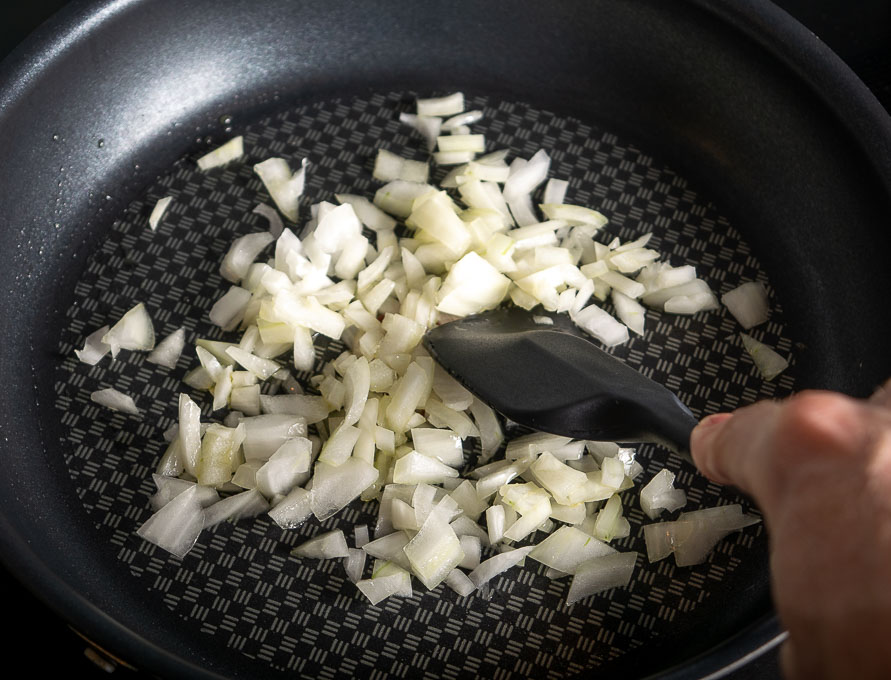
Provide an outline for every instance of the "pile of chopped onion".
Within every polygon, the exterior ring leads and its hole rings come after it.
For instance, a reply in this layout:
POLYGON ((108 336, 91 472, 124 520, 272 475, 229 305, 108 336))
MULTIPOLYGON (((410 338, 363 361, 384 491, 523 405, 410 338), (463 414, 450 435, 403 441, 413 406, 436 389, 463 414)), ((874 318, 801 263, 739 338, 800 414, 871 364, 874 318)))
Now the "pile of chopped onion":
MULTIPOLYGON (((379 185, 373 196, 340 194, 311 206, 302 228, 297 228, 308 163, 303 158, 295 172, 286 158, 269 158, 252 166, 276 208, 262 203, 254 210, 269 221, 269 229, 235 238, 219 267, 228 287, 209 311, 209 320, 233 336, 228 342, 199 338, 194 345, 197 363, 185 376, 186 386, 208 398, 214 418, 202 422, 200 405, 184 391, 177 402, 178 424, 166 433, 167 448, 156 468, 152 516, 138 534, 182 559, 206 529, 223 521, 265 516, 285 530, 330 518, 357 500, 376 502, 374 527, 354 526, 350 542, 341 528, 317 534, 291 551, 296 559, 341 560, 348 578, 371 603, 412 594, 415 580, 427 591, 444 584, 462 596, 488 589, 493 577, 531 561, 541 563, 550 579, 569 577, 567 604, 629 583, 639 556, 610 545, 632 533, 625 511, 642 469, 632 449, 534 431, 506 442, 499 417, 454 380, 425 351, 420 341, 431 326, 506 304, 568 314, 578 326, 608 347, 645 333, 646 311, 688 315, 719 308, 716 296, 691 265, 671 266, 651 244, 651 233, 625 243, 616 238, 599 239, 609 220, 595 209, 566 202, 570 182, 549 176, 550 158, 545 150, 509 161, 506 151, 486 153, 484 136, 470 131, 483 112, 465 111, 462 94, 417 101, 417 112, 399 117, 425 140, 432 163, 449 167, 438 187, 430 183, 430 165, 380 149, 372 173, 379 185), (317 350, 331 340, 348 348, 315 372, 317 350), (467 460, 472 439, 479 441, 480 458, 467 460)), ((701 562, 718 539, 750 521, 748 517, 700 511, 645 528, 650 560, 674 553, 680 565, 701 562)), ((145 307, 137 305, 116 324, 90 335, 78 357, 90 364, 123 349, 152 351, 147 360, 166 367, 176 366, 186 339, 180 328, 157 345, 145 307)), ((674 475, 663 469, 642 488, 639 503, 651 520, 686 505, 684 492, 673 487, 674 475)), ((204 171, 244 156, 240 136, 198 160, 204 171)), ((100 404, 135 413, 125 395, 105 390, 93 396, 100 404)))

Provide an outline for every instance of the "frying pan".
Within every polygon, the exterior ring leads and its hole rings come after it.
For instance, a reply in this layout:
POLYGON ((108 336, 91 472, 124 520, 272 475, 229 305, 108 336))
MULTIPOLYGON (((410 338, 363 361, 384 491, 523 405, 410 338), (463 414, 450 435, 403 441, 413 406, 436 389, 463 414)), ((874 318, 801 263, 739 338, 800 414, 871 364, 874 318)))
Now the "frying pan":
MULTIPOLYGON (((522 156, 547 145, 580 199, 606 209, 623 239, 650 226, 672 257, 692 259, 722 290, 746 277, 769 283, 774 314, 764 336, 795 359, 779 383, 764 384, 745 364, 728 322, 695 318, 657 326, 648 347, 631 345, 625 357, 675 390, 700 414, 812 386, 864 396, 891 372, 886 345, 891 317, 882 295, 891 282, 886 260, 891 199, 891 127, 884 111, 848 69, 807 31, 769 3, 714 0, 472 3, 148 1, 74 2, 4 62, 0 78, 0 164, 2 329, 0 413, 4 474, 0 483, 0 542, 4 562, 16 576, 84 634, 150 674, 166 677, 346 676, 566 676, 597 671, 601 677, 705 677, 779 638, 770 603, 764 531, 729 539, 705 566, 686 570, 642 565, 634 586, 568 612, 561 607, 562 587, 531 571, 498 581, 491 598, 465 602, 443 591, 371 608, 352 595, 333 566, 308 569, 287 559, 287 547, 318 528, 287 536, 262 523, 221 527, 181 563, 151 549, 132 534, 148 514, 149 478, 188 357, 169 375, 152 374, 136 357, 92 371, 76 365, 70 354, 98 320, 110 321, 142 294, 162 330, 186 322, 191 337, 212 332, 202 313, 223 288, 215 269, 233 235, 258 226, 247 216, 262 194, 247 166, 204 177, 194 173, 193 158, 235 133, 244 132, 253 159, 274 152, 310 156, 317 166, 307 194, 318 201, 345 187, 369 191, 368 162, 376 142, 420 154, 418 142, 392 121, 415 97, 461 90, 488 113, 487 136, 522 156), (110 381, 139 395, 145 416, 135 422, 90 406, 86 394, 110 381), (166 191, 177 192, 179 207, 153 238, 144 229, 150 205, 166 191)), ((675 468, 698 502, 734 500, 733 492, 707 484, 665 452, 652 449, 646 459, 675 468)), ((362 520, 361 507, 346 520, 362 520)))

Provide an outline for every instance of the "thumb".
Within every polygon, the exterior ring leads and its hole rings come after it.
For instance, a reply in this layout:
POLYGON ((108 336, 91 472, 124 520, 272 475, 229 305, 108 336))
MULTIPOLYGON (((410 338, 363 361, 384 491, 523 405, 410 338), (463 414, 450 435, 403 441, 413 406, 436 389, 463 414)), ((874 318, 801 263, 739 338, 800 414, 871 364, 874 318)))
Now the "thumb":
POLYGON ((691 434, 691 454, 695 464, 702 474, 717 483, 734 486, 749 494, 755 491, 753 487, 759 484, 759 468, 770 448, 766 443, 772 432, 778 408, 777 403, 764 401, 739 409, 732 413, 720 413, 704 418, 691 434))

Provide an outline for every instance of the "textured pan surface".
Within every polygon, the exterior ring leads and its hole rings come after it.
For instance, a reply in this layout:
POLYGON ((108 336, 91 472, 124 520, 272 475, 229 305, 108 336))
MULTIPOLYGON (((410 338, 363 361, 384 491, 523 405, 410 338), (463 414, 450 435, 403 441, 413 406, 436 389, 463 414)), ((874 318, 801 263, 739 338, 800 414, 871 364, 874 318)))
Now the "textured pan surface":
MULTIPOLYGON (((624 495, 626 511, 635 525, 633 535, 618 545, 642 553, 633 585, 565 608, 568 580, 550 581, 535 561, 495 580, 490 600, 477 595, 461 599, 443 585, 431 594, 418 585, 411 600, 392 599, 375 608, 347 581, 340 561, 301 561, 287 557, 290 547, 321 531, 340 526, 349 537, 355 523, 373 523, 376 503, 356 503, 333 519, 284 532, 265 516, 205 531, 195 548, 181 563, 133 535, 150 513, 151 473, 165 447, 161 433, 176 421, 176 398, 184 372, 198 364, 191 343, 198 337, 233 339, 208 323, 207 309, 229 286, 217 273, 223 254, 235 236, 266 228, 264 219, 250 213, 257 202, 270 202, 250 164, 272 155, 309 160, 304 219, 309 205, 346 191, 371 196, 378 185, 369 172, 379 145, 406 156, 425 158, 421 140, 398 122, 398 111, 412 109, 413 95, 406 93, 325 102, 296 108, 249 125, 245 132, 247 158, 223 170, 202 174, 191 159, 185 159, 124 211, 78 281, 59 350, 55 405, 68 433, 62 450, 83 505, 136 586, 183 618, 182 631, 212 646, 229 646, 276 669, 308 677, 363 676, 373 670, 380 677, 463 677, 561 677, 606 665, 640 646, 668 641, 687 649, 705 621, 726 633, 745 627, 746 617, 763 605, 766 540, 759 526, 725 540, 706 565, 677 569, 670 561, 648 564, 640 528, 644 519, 632 491, 624 495), (190 344, 175 370, 160 369, 133 352, 91 368, 76 361, 72 351, 89 333, 119 316, 137 301, 145 302, 161 337, 184 325, 190 344), (90 391, 111 385, 134 396, 144 415, 135 418, 116 415, 89 402, 90 391), (147 228, 146 218, 157 199, 167 194, 174 200, 156 233, 147 228), (719 616, 730 599, 739 615, 719 616)), ((749 280, 769 281, 745 242, 720 213, 670 168, 607 131, 519 103, 481 97, 467 103, 486 112, 474 131, 485 133, 489 150, 505 148, 526 159, 541 147, 553 156, 551 176, 570 179, 568 201, 599 208, 612 219, 600 241, 630 240, 653 230, 653 245, 674 264, 691 263, 719 294, 749 280)), ((721 311, 692 317, 649 314, 647 335, 617 350, 628 362, 673 389, 699 416, 791 391, 791 372, 775 382, 764 382, 743 350, 734 319, 721 311)), ((739 501, 731 492, 710 483, 665 452, 648 446, 641 459, 647 470, 641 485, 665 464, 679 473, 677 483, 689 492, 689 509, 739 501)), ((784 327, 780 302, 773 298, 771 321, 754 333, 786 355, 795 354, 784 327)), ((333 342, 319 359, 336 355, 343 347, 333 342)), ((211 421, 208 397, 193 392, 211 421)))
MULTIPOLYGON (((174 262, 170 273, 151 272, 140 246, 152 247, 140 223, 165 181, 189 183, 187 170, 168 171, 175 161, 227 136, 220 118, 229 113, 260 142, 264 116, 275 107, 329 106, 337 96, 346 110, 375 93, 463 90, 488 96, 490 105, 523 103, 598 127, 610 148, 633 146, 681 175, 700 196, 694 202, 661 188, 670 201, 715 203, 704 215, 724 230, 723 215, 751 247, 783 306, 788 337, 805 343, 793 351, 795 387, 827 387, 864 395, 891 372, 886 346, 891 317, 882 292, 891 288, 887 219, 891 206, 891 124, 860 82, 810 34, 766 2, 729 0, 454 3, 449 13, 432 3, 197 0, 75 2, 0 68, 0 227, 0 314, 0 369, 6 382, 0 398, 4 474, 0 480, 0 549, 9 569, 85 633, 151 672, 170 675, 254 677, 258 672, 256 636, 282 636, 266 624, 293 611, 293 604, 274 608, 267 593, 240 594, 257 627, 250 635, 229 620, 212 624, 232 633, 195 632, 216 603, 232 602, 237 586, 221 586, 219 600, 176 578, 133 574, 125 550, 157 572, 170 568, 159 556, 146 557, 128 530, 144 517, 145 472, 152 466, 130 470, 141 447, 153 458, 164 407, 177 379, 146 389, 159 406, 147 409, 147 426, 115 434, 107 456, 88 460, 65 418, 80 418, 74 399, 97 374, 61 374, 85 325, 111 318, 127 306, 100 291, 120 285, 123 296, 147 279, 156 302, 166 295, 163 279, 200 260, 208 278, 186 294, 188 305, 218 293, 213 254, 220 258, 234 226, 213 213, 224 201, 208 184, 203 208, 174 207, 166 235, 187 243, 185 254, 160 253, 174 262), (211 245, 188 239, 188 219, 216 237, 211 245), (71 304, 88 296, 85 286, 105 300, 80 313, 71 304), (122 500, 103 493, 103 488, 132 490, 122 500), (55 408, 67 398, 68 413, 55 408)), ((716 591, 684 646, 641 646, 632 675, 663 669, 727 638, 736 628, 715 628, 724 621, 754 621, 770 608, 729 589, 716 591)), ((734 573, 766 594, 764 563, 741 561, 734 573)), ((109 437, 107 414, 94 411, 95 422, 77 438, 109 437)), ((214 567, 215 583, 256 569, 245 556, 235 570, 214 567)), ((152 382, 136 364, 120 363, 133 385, 152 382)), ((401 640, 409 631, 381 625, 366 634, 401 640)), ((667 371, 666 356, 637 357, 654 371, 667 371)), ((157 310, 163 331, 186 309, 157 310)), ((619 206, 613 225, 631 227, 634 218, 619 206)), ((671 348, 701 339, 696 328, 689 337, 668 337, 671 348)), ((697 393, 679 372, 668 386, 697 393)), ((245 188, 239 208, 252 208, 256 188, 245 188)), ((341 588, 334 577, 320 587, 330 597, 341 588)), ((729 660, 719 655, 699 668, 706 672, 729 660)), ((744 636, 734 655, 751 649, 752 639, 744 636)), ((252 179, 235 171, 230 178, 246 187, 252 179)), ((411 643, 426 649, 422 625, 411 643)), ((315 656, 306 668, 325 664, 315 656)))

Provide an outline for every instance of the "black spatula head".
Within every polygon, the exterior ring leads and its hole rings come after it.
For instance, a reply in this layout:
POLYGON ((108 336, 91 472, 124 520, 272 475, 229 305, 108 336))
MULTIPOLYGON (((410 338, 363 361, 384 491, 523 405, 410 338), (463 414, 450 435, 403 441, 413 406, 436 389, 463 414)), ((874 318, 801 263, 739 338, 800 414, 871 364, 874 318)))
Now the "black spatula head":
POLYGON ((628 443, 654 442, 665 446, 689 459, 689 437, 698 421, 692 413, 673 393, 600 348, 564 314, 546 315, 554 321, 550 326, 536 322, 530 312, 512 307, 499 309, 447 323, 430 330, 424 338, 424 344, 435 360, 477 397, 510 420, 538 430, 579 439, 628 443))

